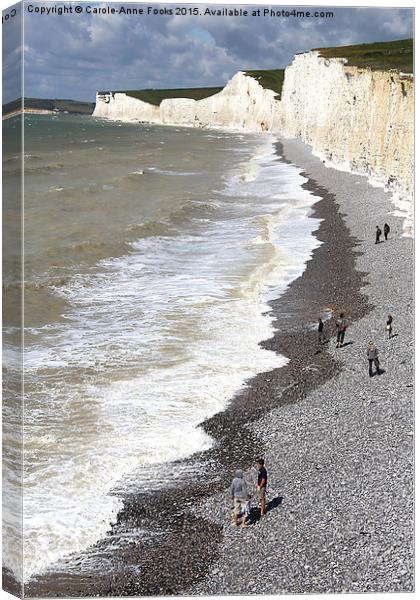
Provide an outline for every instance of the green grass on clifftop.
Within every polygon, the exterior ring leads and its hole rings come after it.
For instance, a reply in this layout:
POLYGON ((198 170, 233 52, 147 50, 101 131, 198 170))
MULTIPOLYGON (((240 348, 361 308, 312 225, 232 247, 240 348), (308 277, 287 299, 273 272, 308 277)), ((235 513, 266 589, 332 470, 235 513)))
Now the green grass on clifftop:
POLYGON ((245 74, 256 79, 263 88, 272 90, 277 93, 276 99, 280 99, 284 78, 284 69, 275 69, 271 70, 253 70, 245 71, 245 74))
MULTIPOLYGON (((386 71, 395 70, 406 73, 413 73, 413 39, 397 40, 398 41, 381 42, 326 48, 314 48, 325 58, 347 58, 347 65, 386 71)), ((152 105, 159 106, 164 99, 177 98, 186 98, 197 100, 207 98, 222 91, 223 87, 203 87, 201 88, 155 89, 135 90, 120 90, 120 92, 141 100, 152 105)), ((280 101, 284 78, 285 69, 274 69, 270 70, 251 70, 243 71, 246 75, 254 78, 263 88, 272 90, 277 94, 276 98, 280 101)))
POLYGON ((413 39, 407 39, 394 41, 373 43, 329 48, 315 48, 323 58, 348 58, 347 65, 360 67, 386 71, 394 69, 406 73, 413 73, 413 39))
POLYGON ((176 98, 185 98, 199 100, 212 96, 224 89, 221 87, 211 87, 209 88, 190 88, 168 89, 157 89, 135 90, 122 90, 121 93, 125 93, 127 95, 141 100, 144 102, 157 106, 165 99, 176 98))
MULTIPOLYGON (((24 97, 24 105, 26 109, 42 110, 46 110, 79 114, 92 114, 95 107, 94 103, 80 101, 61 99, 48 99, 30 98, 24 97)), ((22 100, 18 99, 3 105, 3 115, 6 115, 10 113, 21 109, 22 100)))
MULTIPOLYGON (((164 99, 179 98, 186 98, 196 100, 202 100, 218 93, 222 91, 223 87, 210 87, 206 88, 190 88, 168 89, 123 90, 119 90, 119 92, 156 106, 159 106, 164 99)), ((278 69, 276 70, 256 70, 244 71, 246 75, 250 76, 257 80, 263 88, 274 90, 280 98, 284 77, 284 69, 278 69)))

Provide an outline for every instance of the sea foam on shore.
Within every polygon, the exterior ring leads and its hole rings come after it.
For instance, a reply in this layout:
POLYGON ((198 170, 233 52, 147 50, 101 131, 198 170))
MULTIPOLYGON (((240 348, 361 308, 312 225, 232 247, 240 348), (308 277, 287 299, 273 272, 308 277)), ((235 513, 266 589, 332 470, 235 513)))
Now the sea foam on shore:
MULTIPOLYGON (((309 217, 315 197, 303 189, 300 169, 278 162, 271 137, 222 134, 219 139, 213 134, 142 127, 143 137, 128 143, 125 136, 113 136, 118 125, 54 118, 49 127, 57 131, 57 140, 66 140, 67 126, 71 129, 71 177, 66 158, 58 163, 54 148, 37 148, 36 121, 31 129, 39 161, 27 179, 27 192, 33 188, 34 225, 45 219, 45 237, 38 250, 54 260, 54 266, 39 274, 37 265, 28 264, 28 288, 34 313, 28 313, 28 343, 25 354, 27 386, 25 449, 25 579, 48 568, 61 557, 82 550, 106 534, 121 505, 119 498, 108 493, 116 486, 150 491, 163 483, 150 477, 150 466, 185 457, 211 446, 213 440, 197 425, 226 406, 233 394, 252 376, 286 364, 287 359, 258 345, 274 333, 268 299, 283 292, 291 281, 301 274, 318 242, 312 235, 320 221, 309 217), (98 214, 92 234, 109 240, 109 256, 96 260, 99 252, 108 253, 99 241, 69 231, 62 239, 71 243, 69 249, 58 246, 52 255, 54 210, 41 215, 42 205, 35 202, 42 189, 36 170, 49 169, 50 177, 59 181, 50 201, 70 208, 77 220, 81 202, 86 205, 80 217, 98 214), (87 138, 104 149, 100 161, 114 160, 106 175, 99 165, 88 163, 99 179, 93 183, 83 169, 87 138), (133 202, 114 217, 125 221, 127 239, 117 238, 100 206, 112 211, 116 202, 128 203, 127 198, 133 202), (49 321, 48 307, 58 302, 57 317, 49 321), (129 252, 113 254, 113 250, 123 248, 122 240, 129 252), (138 156, 135 167, 127 152, 138 156), (189 176, 190 188, 185 189, 185 173, 189 176), (230 169, 222 169, 228 156, 230 169), (123 169, 135 178, 117 172, 123 169)), ((13 543, 5 548, 6 565, 17 574, 21 551, 13 543)), ((31 219, 27 219, 27 240, 31 241, 31 219)), ((128 137, 139 127, 125 127, 128 137)), ((15 485, 7 477, 5 487, 15 485)))
POLYGON ((206 578, 197 586, 182 589, 185 594, 210 595, 216 594, 377 593, 413 592, 414 588, 414 476, 413 313, 413 240, 404 236, 404 222, 395 216, 390 194, 370 186, 366 178, 325 168, 306 146, 295 140, 281 140, 285 158, 304 169, 311 183, 325 197, 316 210, 331 216, 318 232, 324 242, 316 251, 302 278, 294 282, 285 296, 271 306, 280 323, 284 306, 304 298, 297 311, 301 322, 277 332, 270 347, 289 348, 288 356, 294 356, 285 369, 265 376, 271 384, 267 393, 275 406, 247 427, 256 437, 268 469, 270 510, 266 518, 247 530, 246 537, 235 535, 227 508, 228 489, 205 501, 199 512, 223 528, 223 541, 218 548, 219 559, 212 565, 206 578), (317 310, 328 302, 346 310, 350 325, 346 333, 346 346, 336 351, 333 326, 325 331, 332 340, 322 348, 318 346, 315 331, 309 331, 317 310), (369 379, 366 349, 368 339, 373 339, 378 347, 382 374, 369 379), (390 223, 392 233, 387 242, 375 244, 375 226, 390 223), (288 369, 295 384, 296 394, 285 388, 282 377, 288 369), (394 316, 394 337, 389 340, 385 325, 388 313, 394 316), (302 393, 298 390, 308 379, 313 379, 302 393), (259 577, 254 577, 257 557, 259 577), (239 569, 242 577, 232 576, 239 569), (279 387, 283 392, 276 398, 279 387))

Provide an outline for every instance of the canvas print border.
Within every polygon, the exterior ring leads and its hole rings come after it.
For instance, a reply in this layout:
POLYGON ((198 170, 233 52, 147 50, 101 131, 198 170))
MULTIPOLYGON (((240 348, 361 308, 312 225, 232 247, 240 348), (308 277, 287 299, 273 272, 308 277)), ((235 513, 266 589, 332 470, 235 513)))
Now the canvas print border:
POLYGON ((37 597, 297 594, 414 592, 414 7, 172 3, 24 2, 3 9, 3 589, 16 596, 37 597))

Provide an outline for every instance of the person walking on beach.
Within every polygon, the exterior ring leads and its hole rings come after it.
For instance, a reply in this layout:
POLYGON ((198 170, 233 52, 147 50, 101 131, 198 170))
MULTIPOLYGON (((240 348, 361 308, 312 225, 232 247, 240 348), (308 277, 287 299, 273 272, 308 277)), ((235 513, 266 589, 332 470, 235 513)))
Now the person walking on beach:
POLYGON ((323 322, 321 317, 319 317, 318 320, 318 339, 319 343, 326 341, 326 336, 324 332, 324 322, 323 322))
POLYGON ((260 503, 260 509, 261 517, 265 515, 266 510, 265 509, 266 491, 268 478, 267 471, 264 465, 264 458, 258 458, 256 463, 258 470, 257 490, 260 503))
POLYGON ((342 312, 336 322, 337 334, 337 339, 336 348, 340 348, 343 346, 345 334, 347 327, 347 321, 345 318, 345 314, 342 312))
POLYGON ((233 503, 233 509, 234 527, 238 526, 238 517, 242 512, 242 528, 246 528, 247 508, 249 497, 246 481, 242 470, 237 470, 231 484, 231 496, 233 503))
POLYGON ((367 351, 367 355, 369 366, 369 375, 371 378, 374 374, 373 375, 372 365, 375 364, 376 372, 376 374, 380 374, 379 363, 378 350, 372 340, 371 339, 368 343, 367 351))
POLYGON ((390 315, 389 314, 387 319, 386 326, 386 330, 388 333, 388 339, 391 339, 392 335, 392 327, 393 317, 390 315))
POLYGON ((382 232, 378 225, 376 227, 376 239, 375 244, 381 243, 380 242, 380 237, 382 234, 382 232))
POLYGON ((388 235, 390 232, 390 227, 386 222, 384 225, 384 236, 386 241, 388 237, 388 235))

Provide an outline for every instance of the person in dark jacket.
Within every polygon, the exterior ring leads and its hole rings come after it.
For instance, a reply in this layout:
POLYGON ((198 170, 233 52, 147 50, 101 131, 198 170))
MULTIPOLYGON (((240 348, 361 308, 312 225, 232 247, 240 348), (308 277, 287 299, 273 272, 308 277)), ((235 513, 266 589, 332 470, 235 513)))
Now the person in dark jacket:
POLYGON ((376 374, 380 374, 379 363, 378 350, 375 345, 373 341, 372 340, 368 342, 367 352, 367 356, 369 365, 369 375, 370 377, 374 376, 372 367, 374 363, 375 365, 376 370, 376 374))
POLYGON ((264 459, 260 458, 256 460, 258 471, 257 488, 260 505, 260 511, 261 517, 265 515, 266 510, 265 506, 267 482, 268 478, 267 471, 264 465, 264 459))
POLYGON ((388 338, 389 340, 392 336, 392 327, 393 317, 390 315, 389 314, 387 320, 386 325, 386 329, 388 333, 388 338))
POLYGON ((234 525, 238 526, 238 517, 242 512, 242 527, 246 528, 247 506, 249 499, 249 495, 246 482, 244 478, 243 470, 237 470, 231 485, 231 496, 233 503, 233 509, 234 525))
POLYGON ((318 339, 319 343, 326 341, 326 336, 324 332, 324 324, 321 317, 319 317, 318 320, 318 339))
POLYGON ((382 232, 378 225, 377 227, 376 225, 376 239, 375 244, 378 244, 380 241, 380 237, 382 234, 382 232))
POLYGON ((336 348, 339 348, 343 346, 345 333, 347 328, 347 321, 345 318, 345 314, 342 312, 336 322, 337 335, 337 339, 336 348))
POLYGON ((390 232, 390 227, 386 222, 384 225, 384 236, 386 241, 388 237, 388 235, 390 232))

